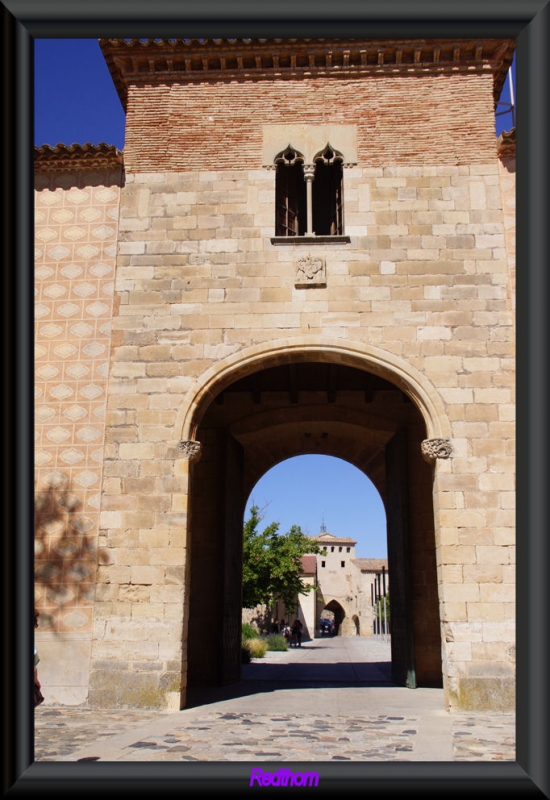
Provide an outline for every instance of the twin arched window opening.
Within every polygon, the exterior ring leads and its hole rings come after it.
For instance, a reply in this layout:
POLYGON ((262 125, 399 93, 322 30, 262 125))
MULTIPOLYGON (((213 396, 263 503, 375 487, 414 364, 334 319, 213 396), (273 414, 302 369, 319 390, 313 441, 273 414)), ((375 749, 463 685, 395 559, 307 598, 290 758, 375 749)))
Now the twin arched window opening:
POLYGON ((276 170, 276 217, 275 232, 276 236, 343 235, 343 156, 329 144, 313 158, 313 164, 304 164, 304 156, 290 145, 275 158, 276 170))

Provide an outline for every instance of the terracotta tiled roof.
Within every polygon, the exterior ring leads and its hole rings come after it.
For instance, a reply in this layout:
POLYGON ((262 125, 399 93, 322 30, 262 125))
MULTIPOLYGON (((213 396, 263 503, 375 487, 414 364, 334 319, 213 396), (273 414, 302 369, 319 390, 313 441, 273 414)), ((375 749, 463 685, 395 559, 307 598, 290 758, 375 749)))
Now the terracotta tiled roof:
POLYGON ((516 129, 514 128, 509 131, 501 133, 497 140, 498 155, 502 158, 505 157, 516 157, 516 129))
POLYGON ((303 574, 316 574, 316 566, 317 560, 315 555, 305 555, 301 557, 302 569, 303 574))
POLYGON ((492 73, 494 77, 494 96, 497 101, 513 57, 515 43, 513 39, 480 38, 469 39, 220 39, 99 39, 100 45, 122 103, 125 108, 129 84, 157 83, 166 81, 183 82, 207 79, 229 80, 236 76, 249 78, 284 77, 301 75, 350 77, 368 74, 411 74, 428 71, 439 74, 476 71, 492 73))
POLYGON ((308 537, 320 545, 334 546, 332 545, 340 545, 355 546, 357 542, 349 537, 337 537, 327 532, 323 532, 315 536, 308 537))
POLYGON ((353 563, 357 565, 362 572, 381 572, 384 566, 387 573, 388 571, 388 563, 387 559, 377 559, 359 558, 357 559, 353 559, 353 563))
POLYGON ((123 166, 123 153, 114 146, 103 143, 96 145, 89 143, 81 145, 77 144, 67 145, 60 143, 54 146, 45 144, 34 148, 34 158, 35 170, 46 170, 69 169, 79 170, 86 169, 119 166, 123 166))

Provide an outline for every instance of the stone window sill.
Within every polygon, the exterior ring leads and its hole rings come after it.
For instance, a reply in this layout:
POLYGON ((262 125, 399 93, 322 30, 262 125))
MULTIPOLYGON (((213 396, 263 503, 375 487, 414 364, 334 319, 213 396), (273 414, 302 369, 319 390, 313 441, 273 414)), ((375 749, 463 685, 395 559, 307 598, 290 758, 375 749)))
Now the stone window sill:
POLYGON ((350 243, 352 237, 344 235, 337 235, 333 236, 327 235, 322 235, 318 236, 279 236, 271 237, 270 241, 274 245, 301 245, 324 244, 343 244, 350 243))

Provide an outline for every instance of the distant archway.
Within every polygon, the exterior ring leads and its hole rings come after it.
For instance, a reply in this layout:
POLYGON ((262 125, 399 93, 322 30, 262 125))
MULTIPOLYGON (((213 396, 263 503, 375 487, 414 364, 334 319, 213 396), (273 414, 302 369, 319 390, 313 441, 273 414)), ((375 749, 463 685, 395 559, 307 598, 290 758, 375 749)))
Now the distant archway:
POLYGON ((342 635, 342 627, 346 618, 346 614, 344 609, 338 601, 332 599, 325 605, 325 609, 332 612, 334 616, 335 629, 334 634, 337 635, 342 635))

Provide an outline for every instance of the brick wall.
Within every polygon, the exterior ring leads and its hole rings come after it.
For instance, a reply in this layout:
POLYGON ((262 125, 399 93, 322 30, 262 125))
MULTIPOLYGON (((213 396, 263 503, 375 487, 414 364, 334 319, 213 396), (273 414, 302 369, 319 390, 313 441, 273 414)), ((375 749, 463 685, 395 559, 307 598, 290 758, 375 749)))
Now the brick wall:
POLYGON ((255 168, 261 166, 261 125, 289 123, 318 124, 357 124, 359 163, 364 166, 393 165, 397 166, 481 164, 495 159, 493 80, 491 75, 444 74, 387 77, 373 76, 367 79, 309 78, 264 81, 200 82, 166 86, 138 85, 129 88, 125 150, 125 166, 129 172, 206 169, 255 168))

